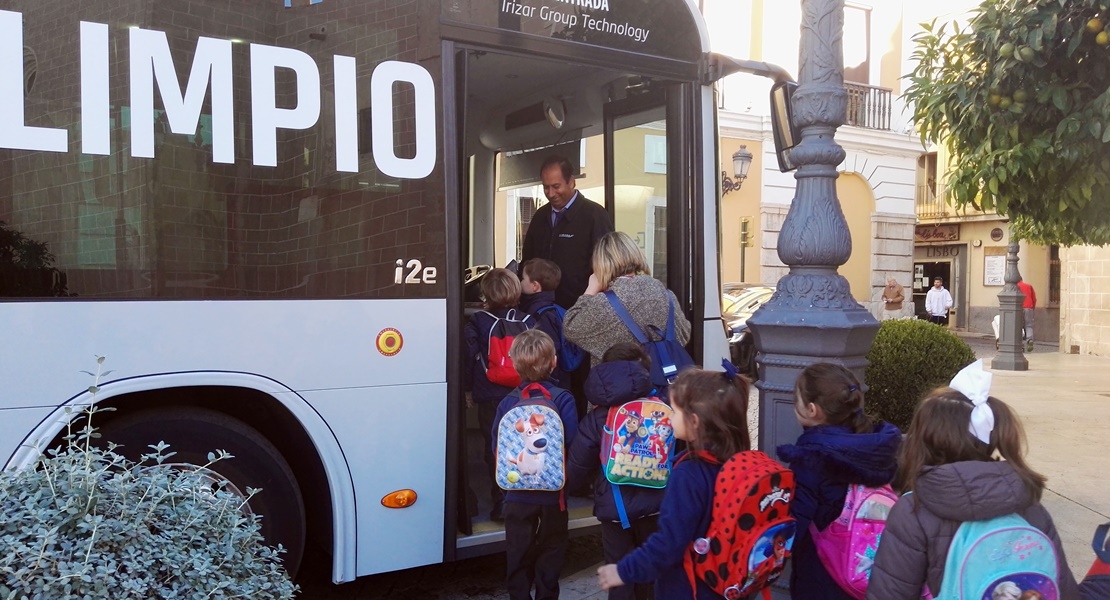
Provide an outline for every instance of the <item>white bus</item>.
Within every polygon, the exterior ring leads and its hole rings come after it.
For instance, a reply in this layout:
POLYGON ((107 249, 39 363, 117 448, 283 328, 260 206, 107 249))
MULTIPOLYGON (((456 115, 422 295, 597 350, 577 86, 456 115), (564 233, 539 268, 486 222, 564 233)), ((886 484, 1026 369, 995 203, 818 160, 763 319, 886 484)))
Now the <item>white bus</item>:
MULTIPOLYGON (((58 444, 71 408, 93 402, 116 410, 98 414, 95 426, 132 456, 163 439, 183 462, 201 461, 210 450, 225 449, 237 457, 214 468, 233 485, 264 490, 251 502, 269 541, 284 544, 286 566, 295 573, 307 549, 330 554, 334 581, 496 551, 505 541, 501 525, 471 516, 467 473, 482 473, 478 432, 462 401, 462 329, 479 265, 503 265, 516 258, 532 212, 544 201, 537 167, 548 154, 563 153, 580 166, 578 188, 606 206, 616 226, 640 241, 656 275, 675 292, 694 327, 690 348, 695 358, 716 365, 728 352, 719 310, 717 130, 713 84, 729 62, 709 53, 705 24, 692 0, 0 0, 0 448, 6 468, 32 465, 39 448, 58 444), (98 394, 89 394, 95 355, 108 357, 98 394), (386 506, 403 489, 417 498, 402 509, 386 506)), ((595 524, 582 500, 572 509, 572 528, 595 524)))

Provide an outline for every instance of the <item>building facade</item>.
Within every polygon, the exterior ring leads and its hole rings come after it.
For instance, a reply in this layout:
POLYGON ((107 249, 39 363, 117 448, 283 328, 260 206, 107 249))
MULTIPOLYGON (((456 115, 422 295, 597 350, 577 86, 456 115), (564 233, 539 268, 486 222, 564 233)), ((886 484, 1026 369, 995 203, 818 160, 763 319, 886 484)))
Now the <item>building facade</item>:
MULTIPOLYGON (((845 11, 845 85, 850 96, 846 123, 837 131, 837 140, 847 153, 836 184, 838 197, 851 233, 853 250, 850 260, 838 270, 848 279, 854 297, 878 316, 882 308, 881 296, 887 277, 893 277, 909 290, 913 272, 916 168, 924 149, 899 100, 908 45, 905 25, 912 16, 901 2, 848 2, 845 11)), ((795 174, 778 171, 768 104, 769 81, 739 73, 721 81, 720 115, 722 178, 729 178, 722 201, 723 239, 736 242, 722 247, 722 280, 774 283, 788 271, 777 255, 778 234, 795 195, 795 174), (743 146, 755 156, 747 178, 737 190, 732 172, 732 154, 743 146)), ((715 50, 732 56, 770 62, 797 74, 799 39, 800 5, 759 0, 706 0, 703 5, 715 50)), ((913 314, 908 302, 905 313, 913 314)))

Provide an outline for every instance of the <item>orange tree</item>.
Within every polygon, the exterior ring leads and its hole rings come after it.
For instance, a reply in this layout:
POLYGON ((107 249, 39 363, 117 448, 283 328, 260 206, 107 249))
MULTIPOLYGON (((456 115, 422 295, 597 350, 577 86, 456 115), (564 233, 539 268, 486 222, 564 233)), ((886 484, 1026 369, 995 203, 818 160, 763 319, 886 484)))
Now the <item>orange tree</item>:
POLYGON ((945 145, 953 159, 945 183, 956 208, 973 207, 1009 216, 1017 237, 1045 244, 1110 244, 1110 29, 1110 0, 985 0, 966 23, 923 24, 924 31, 915 36, 914 70, 905 77, 910 81, 904 94, 923 139, 945 145))

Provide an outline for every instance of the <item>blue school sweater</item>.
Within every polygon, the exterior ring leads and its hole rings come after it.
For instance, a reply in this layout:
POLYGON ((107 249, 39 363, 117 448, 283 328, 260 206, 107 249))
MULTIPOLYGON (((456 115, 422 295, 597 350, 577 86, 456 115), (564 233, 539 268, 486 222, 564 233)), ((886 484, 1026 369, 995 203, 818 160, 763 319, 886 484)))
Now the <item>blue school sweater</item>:
POLYGON ((656 598, 668 600, 715 600, 722 598, 701 581, 697 580, 697 592, 695 596, 684 566, 684 560, 692 542, 706 533, 711 519, 712 501, 716 478, 721 466, 696 459, 682 460, 681 454, 670 476, 662 503, 657 530, 645 543, 622 559, 617 566, 620 577, 627 584, 654 582, 654 593, 656 598))
MULTIPOLYGON (((550 401, 558 412, 564 429, 564 453, 568 450, 576 435, 578 423, 577 412, 574 397, 567 391, 554 385, 552 381, 540 382, 550 395, 550 401)), ((563 491, 550 491, 528 490, 526 491, 505 491, 505 502, 516 502, 526 504, 548 506, 563 505, 563 491)), ((492 445, 491 452, 495 457, 499 424, 506 413, 520 402, 519 391, 531 383, 525 382, 499 402, 492 428, 492 445)), ((533 390, 530 394, 539 394, 533 390)), ((565 456, 559 458, 565 461, 565 456)))
MULTIPOLYGON (((535 327, 551 337, 558 353, 562 347, 564 338, 562 321, 556 309, 552 308, 541 313, 541 309, 550 306, 555 307, 555 295, 553 291, 543 291, 533 294, 521 294, 518 309, 532 316, 536 322, 535 327)), ((558 385, 565 388, 570 386, 570 378, 558 365, 549 377, 558 385)))

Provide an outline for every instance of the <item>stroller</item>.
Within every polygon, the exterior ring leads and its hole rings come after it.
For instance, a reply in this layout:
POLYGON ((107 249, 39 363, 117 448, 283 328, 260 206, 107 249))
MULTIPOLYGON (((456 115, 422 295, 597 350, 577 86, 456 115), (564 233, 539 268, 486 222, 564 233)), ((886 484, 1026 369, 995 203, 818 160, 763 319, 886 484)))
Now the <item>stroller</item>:
POLYGON ((995 339, 995 346, 996 352, 999 348, 1000 326, 1000 315, 995 315, 992 320, 992 326, 995 339))
MULTIPOLYGON (((1000 315, 995 315, 992 320, 992 326, 995 339, 995 346, 996 352, 999 348, 1000 332, 1000 315)), ((1024 340, 1023 344, 1026 352, 1032 352, 1034 347, 1033 340, 1024 340)))

